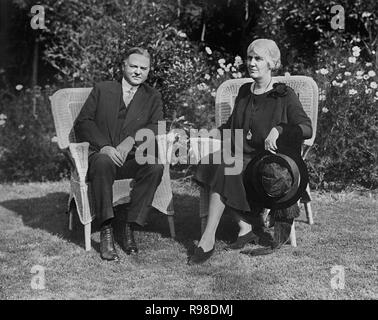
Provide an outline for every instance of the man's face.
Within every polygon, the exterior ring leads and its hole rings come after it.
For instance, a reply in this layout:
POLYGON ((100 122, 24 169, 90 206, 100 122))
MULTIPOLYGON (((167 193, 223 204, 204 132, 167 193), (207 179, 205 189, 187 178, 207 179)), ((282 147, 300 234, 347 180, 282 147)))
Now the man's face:
POLYGON ((137 86, 144 82, 147 78, 150 68, 150 59, 144 55, 136 54, 132 54, 123 62, 123 76, 128 83, 133 86, 137 86))

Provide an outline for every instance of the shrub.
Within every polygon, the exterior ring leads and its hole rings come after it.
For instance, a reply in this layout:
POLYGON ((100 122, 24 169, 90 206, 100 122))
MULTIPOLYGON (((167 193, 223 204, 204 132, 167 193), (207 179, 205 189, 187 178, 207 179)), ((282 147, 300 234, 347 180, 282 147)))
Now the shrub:
POLYGON ((378 133, 378 82, 377 69, 373 61, 364 62, 359 40, 348 46, 340 45, 336 55, 330 56, 325 56, 320 63, 321 68, 316 72, 315 78, 320 88, 320 97, 318 127, 315 149, 315 153, 311 159, 313 168, 312 175, 314 184, 326 188, 330 183, 342 185, 351 184, 359 184, 369 188, 376 188, 378 184, 378 170, 377 163, 378 147, 377 143, 378 133))
POLYGON ((48 87, 40 91, 37 87, 37 93, 35 94, 29 89, 23 90, 18 87, 19 91, 12 92, 1 90, 0 93, 0 181, 21 181, 19 182, 54 180, 64 177, 68 174, 68 165, 64 157, 59 151, 55 143, 52 143, 52 139, 55 135, 55 131, 50 109, 48 98, 52 91, 52 89, 48 87), (33 108, 35 105, 35 112, 33 116, 33 108))

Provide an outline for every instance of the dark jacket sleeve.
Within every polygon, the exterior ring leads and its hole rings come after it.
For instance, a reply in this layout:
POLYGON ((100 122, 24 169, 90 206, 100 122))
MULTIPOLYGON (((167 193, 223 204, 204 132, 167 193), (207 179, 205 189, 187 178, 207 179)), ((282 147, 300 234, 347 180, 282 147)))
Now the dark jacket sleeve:
MULTIPOLYGON (((144 128, 152 130, 155 136, 158 134, 158 122, 162 120, 163 120, 163 104, 161 94, 157 91, 152 98, 150 115, 148 123, 144 126, 144 128)), ((144 142, 142 141, 135 141, 135 146, 137 147, 144 142)))
POLYGON ((288 124, 280 123, 278 126, 278 130, 285 140, 290 141, 297 140, 301 140, 308 139, 312 137, 312 126, 311 121, 304 110, 300 101, 298 97, 294 91, 290 88, 288 88, 287 103, 287 116, 288 124))
POLYGON ((95 120, 96 113, 100 91, 97 85, 92 90, 82 108, 76 120, 74 128, 77 139, 81 142, 87 141, 93 147, 98 151, 104 146, 112 144, 101 132, 97 126, 95 120))

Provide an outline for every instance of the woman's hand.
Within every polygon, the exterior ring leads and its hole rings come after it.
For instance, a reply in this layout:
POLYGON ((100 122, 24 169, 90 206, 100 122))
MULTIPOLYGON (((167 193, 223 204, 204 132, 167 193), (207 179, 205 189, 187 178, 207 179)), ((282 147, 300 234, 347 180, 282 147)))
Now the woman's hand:
POLYGON ((273 127, 265 140, 265 145, 264 143, 265 150, 269 151, 275 154, 277 150, 277 147, 276 142, 279 136, 279 133, 277 129, 273 127))

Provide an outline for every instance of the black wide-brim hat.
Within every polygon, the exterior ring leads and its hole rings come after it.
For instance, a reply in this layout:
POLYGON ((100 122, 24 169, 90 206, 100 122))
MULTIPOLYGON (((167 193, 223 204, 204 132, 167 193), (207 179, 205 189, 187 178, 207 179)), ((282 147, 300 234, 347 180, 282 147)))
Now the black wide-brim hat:
POLYGON ((248 201, 251 207, 256 206, 260 206, 271 209, 284 209, 290 207, 298 201, 304 193, 309 180, 307 167, 299 152, 293 148, 282 146, 280 146, 276 155, 268 151, 263 151, 255 156, 249 163, 247 166, 243 176, 244 184, 248 201), (274 163, 275 163, 287 169, 291 176, 290 182, 283 193, 276 196, 268 194, 264 187, 263 176, 261 172, 264 165, 274 163))

